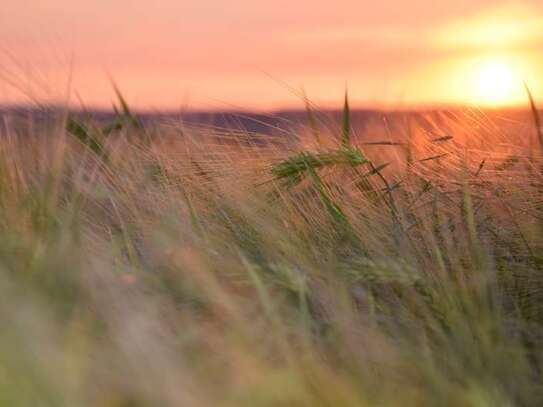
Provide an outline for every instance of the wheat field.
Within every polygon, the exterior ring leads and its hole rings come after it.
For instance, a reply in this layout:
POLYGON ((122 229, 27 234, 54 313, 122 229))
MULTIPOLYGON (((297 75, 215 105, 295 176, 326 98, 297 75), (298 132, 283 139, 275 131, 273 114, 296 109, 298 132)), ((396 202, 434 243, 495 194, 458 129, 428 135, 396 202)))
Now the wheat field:
POLYGON ((390 126, 376 120, 360 132, 352 128, 347 98, 341 122, 332 122, 307 104, 308 124, 281 128, 281 135, 251 134, 245 131, 188 125, 171 119, 143 125, 120 96, 117 117, 110 124, 75 116, 62 109, 48 111, 44 120, 3 118, 0 128, 0 355, 0 406, 535 406, 543 404, 541 341, 543 337, 543 158, 537 111, 533 102, 533 117, 507 123, 477 111, 408 117, 390 126))

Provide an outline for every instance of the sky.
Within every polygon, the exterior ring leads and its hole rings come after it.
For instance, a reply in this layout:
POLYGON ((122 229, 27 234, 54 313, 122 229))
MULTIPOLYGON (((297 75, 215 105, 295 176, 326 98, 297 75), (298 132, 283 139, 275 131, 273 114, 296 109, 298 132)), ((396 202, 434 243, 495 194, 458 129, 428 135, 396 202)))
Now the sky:
POLYGON ((334 1, 284 0, 157 0, 151 3, 143 0, 7 0, 0 13, 0 103, 23 103, 36 99, 45 99, 97 107, 108 107, 114 98, 111 81, 115 81, 131 104, 139 108, 164 109, 239 109, 266 110, 303 107, 302 93, 321 107, 339 107, 346 86, 353 105, 360 107, 398 107, 461 104, 489 106, 526 104, 523 80, 527 83, 536 97, 543 97, 543 0, 507 1, 491 0, 338 0, 334 1))

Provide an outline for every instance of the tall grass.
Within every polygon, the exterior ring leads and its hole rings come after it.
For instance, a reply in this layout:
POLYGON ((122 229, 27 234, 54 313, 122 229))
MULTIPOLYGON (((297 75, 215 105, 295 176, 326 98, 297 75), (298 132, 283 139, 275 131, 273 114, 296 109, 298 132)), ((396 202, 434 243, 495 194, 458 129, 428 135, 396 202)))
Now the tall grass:
POLYGON ((528 151, 534 132, 527 126, 513 138, 482 114, 422 116, 406 130, 353 132, 346 97, 343 124, 320 129, 318 113, 312 111, 307 137, 292 128, 292 136, 269 143, 252 143, 249 135, 198 129, 172 122, 142 127, 119 94, 121 107, 116 120, 109 126, 52 112, 47 123, 4 124, 0 131, 0 310, 3 326, 0 335, 0 405, 13 406, 494 406, 533 406, 543 404, 541 341, 543 337, 542 202, 540 151, 528 151))

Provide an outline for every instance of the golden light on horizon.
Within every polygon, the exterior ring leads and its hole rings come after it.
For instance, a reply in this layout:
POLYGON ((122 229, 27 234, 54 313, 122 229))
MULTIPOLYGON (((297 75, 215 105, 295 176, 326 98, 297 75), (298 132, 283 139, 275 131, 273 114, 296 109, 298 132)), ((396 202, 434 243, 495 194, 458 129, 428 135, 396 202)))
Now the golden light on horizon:
POLYGON ((491 105, 496 105, 509 104, 514 102, 514 90, 516 82, 520 82, 513 72, 510 67, 503 63, 497 62, 492 62, 482 67, 478 74, 478 99, 483 103, 491 105))

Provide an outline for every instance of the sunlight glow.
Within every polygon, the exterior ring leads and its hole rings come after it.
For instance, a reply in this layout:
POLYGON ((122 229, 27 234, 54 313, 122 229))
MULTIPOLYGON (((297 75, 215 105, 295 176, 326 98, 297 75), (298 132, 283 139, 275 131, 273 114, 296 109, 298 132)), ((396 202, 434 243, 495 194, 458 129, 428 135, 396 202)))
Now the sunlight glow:
POLYGON ((512 100, 516 83, 518 80, 511 69, 506 65, 498 62, 488 64, 482 67, 478 75, 478 98, 483 103, 496 105, 507 104, 512 100))

